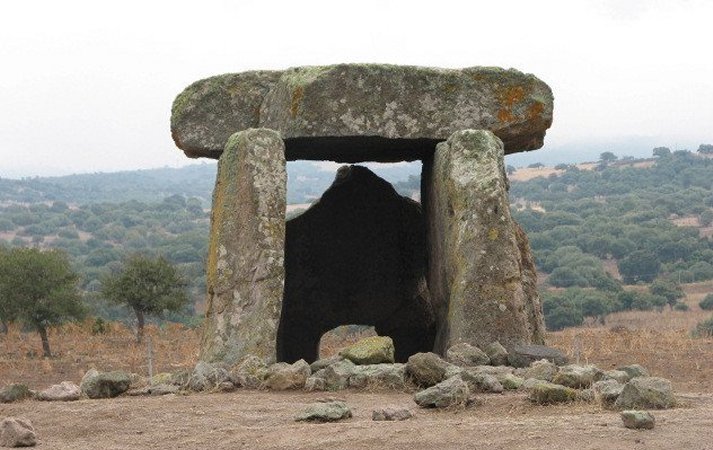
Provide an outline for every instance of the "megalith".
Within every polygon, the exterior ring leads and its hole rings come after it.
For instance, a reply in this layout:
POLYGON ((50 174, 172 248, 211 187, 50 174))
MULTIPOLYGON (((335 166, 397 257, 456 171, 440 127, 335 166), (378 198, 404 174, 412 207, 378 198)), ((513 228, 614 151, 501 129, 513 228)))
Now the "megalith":
POLYGON ((443 354, 450 345, 462 342, 484 347, 497 340, 506 347, 543 342, 543 315, 536 289, 536 272, 526 235, 510 216, 503 155, 540 148, 552 120, 553 100, 550 88, 535 76, 512 69, 485 67, 447 69, 371 64, 344 64, 332 66, 300 67, 279 71, 255 71, 211 77, 188 86, 173 102, 171 136, 188 157, 220 158, 213 203, 207 272, 207 311, 201 351, 202 360, 232 363, 253 354, 269 362, 317 359, 321 334, 343 323, 370 325, 394 341, 397 360, 404 360, 415 352, 432 351, 443 354), (343 163, 423 161, 421 204, 399 196, 390 185, 363 166, 342 166, 332 186, 304 214, 285 223, 286 160, 329 160, 343 163))

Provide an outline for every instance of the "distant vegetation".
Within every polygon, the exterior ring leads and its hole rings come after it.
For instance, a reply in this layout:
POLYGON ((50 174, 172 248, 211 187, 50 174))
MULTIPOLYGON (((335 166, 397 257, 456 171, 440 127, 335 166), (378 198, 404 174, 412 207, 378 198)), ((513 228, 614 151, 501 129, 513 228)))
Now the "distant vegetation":
MULTIPOLYGON (((697 153, 656 148, 651 159, 619 158, 611 152, 603 152, 598 162, 586 165, 559 164, 550 176, 516 182, 518 169, 510 165, 512 214, 528 233, 541 277, 547 325, 551 330, 579 324, 588 319, 601 322, 608 313, 626 310, 654 310, 666 307, 682 309, 680 283, 713 280, 713 158, 707 157, 713 148, 703 144, 697 153), (625 289, 624 285, 642 284, 641 289, 625 289)), ((204 265, 208 243, 210 198, 215 176, 214 164, 202 164, 183 168, 17 180, 0 179, 0 248, 33 247, 63 250, 68 254, 73 268, 80 276, 79 282, 89 314, 107 319, 133 320, 135 311, 108 301, 101 292, 101 279, 119 270, 126 256, 136 253, 163 257, 180 271, 192 301, 163 317, 189 324, 197 324, 194 308, 202 303, 205 292, 204 265)), ((309 162, 289 163, 288 204, 309 203, 316 199, 333 180, 334 172, 318 170, 309 162)), ((420 167, 411 164, 386 166, 375 171, 389 180, 402 195, 415 196, 420 192, 420 167)), ((542 164, 530 164, 539 170, 542 164)))

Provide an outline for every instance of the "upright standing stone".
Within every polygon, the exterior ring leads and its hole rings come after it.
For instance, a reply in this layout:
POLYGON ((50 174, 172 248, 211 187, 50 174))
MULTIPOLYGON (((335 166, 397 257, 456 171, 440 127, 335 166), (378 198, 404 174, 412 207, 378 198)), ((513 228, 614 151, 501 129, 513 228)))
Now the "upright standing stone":
POLYGON ((510 215, 508 196, 508 185, 504 169, 504 152, 502 143, 491 131, 475 130, 463 130, 455 133, 445 142, 438 144, 432 161, 424 161, 424 192, 427 214, 430 252, 429 285, 438 322, 435 351, 442 353, 456 342, 466 342, 483 348, 497 340, 506 347, 524 343, 542 343, 544 329, 540 301, 532 281, 536 279, 527 241, 510 215))
POLYGON ((220 158, 213 200, 207 274, 208 290, 206 320, 201 349, 201 359, 210 362, 234 363, 250 353, 270 363, 276 360, 276 334, 280 316, 284 284, 285 211, 286 203, 286 164, 283 141, 277 132, 269 129, 250 129, 234 134, 230 137, 220 158))

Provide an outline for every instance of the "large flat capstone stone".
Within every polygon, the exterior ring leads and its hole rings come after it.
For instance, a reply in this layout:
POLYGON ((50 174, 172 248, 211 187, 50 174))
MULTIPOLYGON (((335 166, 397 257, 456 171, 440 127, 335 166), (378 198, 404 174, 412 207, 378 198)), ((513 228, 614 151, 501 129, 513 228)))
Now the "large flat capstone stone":
POLYGON ((432 152, 436 143, 463 129, 488 129, 503 141, 506 153, 537 149, 542 146, 545 133, 552 123, 553 97, 550 88, 535 76, 517 71, 491 67, 449 69, 373 64, 344 64, 331 66, 299 67, 281 71, 256 71, 216 76, 195 82, 178 95, 172 107, 171 129, 175 143, 190 157, 219 157, 232 133, 251 128, 266 127, 278 131, 285 140, 287 159, 333 160, 341 162, 417 160, 432 152))

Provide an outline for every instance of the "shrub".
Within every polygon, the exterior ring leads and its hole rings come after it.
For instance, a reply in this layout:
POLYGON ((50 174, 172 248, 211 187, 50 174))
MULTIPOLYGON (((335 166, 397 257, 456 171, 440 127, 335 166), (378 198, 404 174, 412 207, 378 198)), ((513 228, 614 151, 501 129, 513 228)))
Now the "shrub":
POLYGON ((713 337, 713 315, 712 317, 698 324, 694 332, 694 335, 700 337, 713 337))
POLYGON ((706 295, 703 300, 699 303, 699 307, 704 310, 713 310, 713 293, 706 295))
POLYGON ((673 307, 673 310, 680 311, 687 311, 689 310, 689 306, 685 303, 681 302, 677 302, 673 307))

